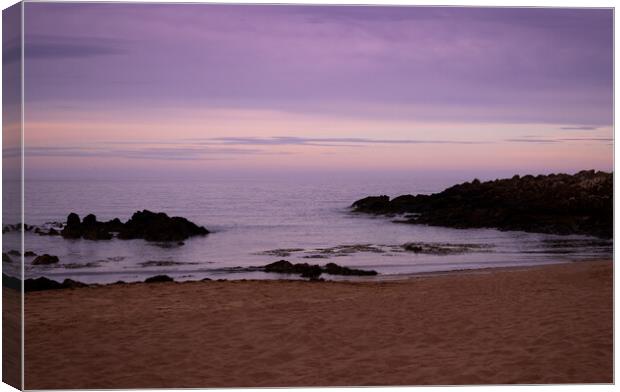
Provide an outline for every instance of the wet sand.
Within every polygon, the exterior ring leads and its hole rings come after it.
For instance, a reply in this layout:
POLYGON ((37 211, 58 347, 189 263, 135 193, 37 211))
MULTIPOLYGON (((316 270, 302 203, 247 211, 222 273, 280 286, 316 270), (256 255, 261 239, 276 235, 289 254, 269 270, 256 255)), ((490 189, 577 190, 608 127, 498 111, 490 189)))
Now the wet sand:
POLYGON ((27 293, 25 301, 26 332, 25 383, 28 389, 81 388, 297 386, 554 383, 612 383, 612 261, 597 261, 518 269, 412 278, 401 281, 352 283, 283 281, 245 281, 131 284, 27 293))

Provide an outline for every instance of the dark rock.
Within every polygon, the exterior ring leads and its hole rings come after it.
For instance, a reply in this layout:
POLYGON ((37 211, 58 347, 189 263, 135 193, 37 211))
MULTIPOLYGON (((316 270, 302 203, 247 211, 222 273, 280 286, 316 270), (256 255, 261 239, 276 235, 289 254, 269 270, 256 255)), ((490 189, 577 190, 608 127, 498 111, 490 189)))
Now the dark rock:
POLYGON ((330 263, 323 267, 316 265, 312 265, 305 263, 301 263, 293 264, 285 260, 281 260, 267 265, 263 267, 264 272, 277 273, 296 274, 306 278, 316 279, 323 273, 335 275, 362 276, 366 276, 377 275, 377 271, 352 269, 340 266, 334 263, 330 263))
POLYGON ((604 238, 611 238, 613 234, 613 174, 589 170, 572 175, 564 174, 557 174, 534 176, 528 175, 482 182, 477 179, 450 187, 439 193, 428 195, 405 195, 397 197, 390 201, 387 196, 369 197, 357 201, 351 206, 355 211, 378 214, 412 214, 406 221, 411 223, 460 228, 478 228, 489 227, 504 230, 515 230, 559 234, 579 234, 592 235, 604 238))
POLYGON ((367 212, 380 213, 389 212, 390 208, 390 198, 385 195, 380 196, 369 196, 359 200, 353 203, 352 208, 358 211, 367 212))
POLYGON ((157 276, 150 277, 146 279, 145 278, 145 283, 149 283, 166 282, 172 282, 175 280, 174 279, 166 275, 155 275, 157 276))
POLYGON ((78 214, 74 213, 70 213, 67 218, 67 226, 74 227, 76 227, 80 225, 81 224, 81 220, 78 214))
POLYGON ((58 282, 44 277, 33 279, 26 279, 24 282, 24 291, 29 292, 34 291, 53 290, 60 289, 64 288, 62 284, 58 282))
POLYGON ((26 251, 24 254, 25 257, 33 257, 38 255, 35 252, 31 251, 26 251))
POLYGON ((64 238, 74 239, 81 238, 92 240, 109 240, 114 237, 114 233, 118 233, 118 239, 142 239, 155 242, 169 242, 176 241, 178 246, 185 245, 182 241, 192 236, 205 235, 209 233, 207 229, 181 217, 170 217, 164 213, 156 213, 146 210, 135 212, 128 222, 123 223, 117 218, 107 222, 99 222, 94 214, 89 214, 82 221, 76 213, 69 214, 66 224, 61 233, 64 238))
POLYGON ((43 254, 43 255, 38 256, 33 260, 32 264, 35 265, 44 265, 55 264, 59 262, 59 258, 56 256, 51 255, 47 254, 43 254))
POLYGON ((377 272, 373 270, 367 270, 353 269, 346 267, 340 266, 334 263, 328 263, 324 268, 324 272, 328 274, 334 275, 355 276, 372 276, 377 275, 377 272))
POLYGON ((59 289, 87 287, 88 285, 84 283, 70 279, 66 279, 61 283, 49 279, 44 277, 41 277, 36 279, 26 279, 24 282, 24 289, 26 292, 33 291, 54 290, 59 289))
POLYGON ((192 236, 205 235, 209 233, 204 227, 198 226, 185 218, 179 217, 170 217, 164 213, 156 213, 146 210, 134 213, 130 220, 126 222, 123 228, 119 233, 119 238, 126 239, 142 238, 148 241, 182 241, 192 236))
POLYGON ((289 262, 285 260, 282 260, 269 264, 265 266, 264 267, 265 272, 284 273, 288 273, 290 274, 295 273, 295 269, 292 263, 289 262))
POLYGON ((301 277, 308 278, 312 279, 310 280, 318 279, 319 277, 323 272, 323 271, 319 265, 297 264, 295 266, 299 266, 302 268, 296 268, 300 273, 301 271, 301 277))
POLYGON ((90 214, 83 218, 82 224, 85 228, 90 227, 96 226, 98 223, 96 216, 94 214, 90 214))
POLYGON ((11 257, 6 253, 3 252, 2 255, 2 262, 11 263, 13 263, 13 261, 11 257))
POLYGON ((87 287, 88 285, 84 283, 70 279, 65 279, 62 284, 62 287, 65 288, 74 288, 87 287))
POLYGON ((74 239, 81 238, 83 231, 80 218, 76 213, 70 213, 67 218, 67 223, 61 232, 62 238, 74 239))
POLYGON ((21 279, 11 276, 8 275, 4 273, 2 275, 2 283, 4 288, 7 288, 16 290, 21 291, 22 286, 21 279))
POLYGON ((21 252, 17 250, 11 250, 7 253, 10 255, 15 256, 21 256, 21 252))

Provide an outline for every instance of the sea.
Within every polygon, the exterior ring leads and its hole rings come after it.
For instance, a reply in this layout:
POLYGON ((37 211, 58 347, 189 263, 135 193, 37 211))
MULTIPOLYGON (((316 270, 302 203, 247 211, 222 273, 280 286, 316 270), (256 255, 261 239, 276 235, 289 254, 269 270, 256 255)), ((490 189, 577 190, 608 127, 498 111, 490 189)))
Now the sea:
MULTIPOLYGON (((359 174, 353 175, 224 175, 189 178, 97 179, 27 179, 24 186, 25 223, 49 228, 63 222, 71 211, 83 216, 92 213, 101 221, 118 217, 125 222, 136 211, 145 209, 184 217, 207 228, 211 233, 206 236, 189 238, 183 245, 132 240, 72 240, 26 232, 24 242, 26 251, 59 256, 60 263, 52 265, 32 265, 33 257, 24 257, 25 278, 44 276, 56 280, 68 278, 87 283, 104 283, 141 281, 150 276, 165 274, 179 281, 208 279, 300 279, 296 276, 261 272, 252 268, 283 259, 295 263, 325 264, 331 262, 351 268, 375 270, 379 275, 370 277, 349 277, 322 275, 327 280, 389 280, 411 275, 466 270, 480 271, 492 267, 516 267, 612 258, 612 242, 585 236, 564 236, 489 229, 463 229, 396 223, 397 216, 377 216, 352 212, 350 206, 356 200, 369 195, 431 194, 465 179, 458 176, 418 176, 406 173, 395 175, 359 174), (402 245, 413 242, 438 245, 475 245, 462 253, 427 254, 405 251, 402 245)), ((19 233, 4 234, 4 244, 19 243, 19 233)))

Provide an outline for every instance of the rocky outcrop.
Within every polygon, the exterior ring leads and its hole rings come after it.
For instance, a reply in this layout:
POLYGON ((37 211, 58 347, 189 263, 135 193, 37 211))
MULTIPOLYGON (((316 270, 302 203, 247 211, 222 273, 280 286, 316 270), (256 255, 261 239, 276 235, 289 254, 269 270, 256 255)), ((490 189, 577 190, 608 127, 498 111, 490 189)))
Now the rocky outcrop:
POLYGON ((329 263, 324 267, 317 265, 311 265, 307 263, 298 263, 294 264, 285 260, 281 260, 267 265, 261 268, 265 271, 263 272, 274 273, 293 274, 312 279, 316 279, 323 273, 334 275, 357 276, 370 276, 377 275, 377 272, 372 270, 365 270, 353 269, 346 267, 340 266, 334 263, 329 263))
POLYGON ((373 270, 366 270, 354 269, 346 267, 340 266, 334 263, 327 263, 323 269, 324 272, 331 275, 356 276, 372 276, 377 275, 377 272, 373 270))
POLYGON ((145 210, 134 213, 131 219, 125 223, 119 233, 119 238, 125 239, 142 238, 148 241, 182 241, 192 236, 205 235, 209 233, 207 229, 197 225, 183 217, 169 217, 164 213, 154 213, 148 210, 145 210))
POLYGON ((166 275, 155 275, 157 276, 150 277, 144 280, 146 281, 143 282, 147 283, 151 283, 168 282, 172 282, 175 280, 174 279, 166 275))
POLYGON ((80 238, 94 240, 111 240, 115 235, 120 239, 144 239, 148 241, 163 242, 175 241, 179 242, 193 236, 200 236, 210 233, 206 228, 199 226, 183 217, 170 217, 164 213, 157 213, 144 210, 136 212, 125 224, 117 218, 106 222, 99 222, 94 214, 88 214, 82 221, 76 213, 71 213, 67 218, 67 222, 61 233, 64 238, 73 239, 80 238))
POLYGON ((18 278, 3 273, 2 276, 2 284, 3 288, 7 288, 15 290, 21 291, 22 287, 21 286, 21 280, 18 278))
MULTIPOLYGON (((71 279, 65 279, 62 283, 43 277, 33 279, 32 278, 24 280, 24 291, 28 292, 31 291, 57 290, 64 289, 71 289, 89 286, 85 283, 79 282, 75 280, 71 279)), ((6 275, 2 275, 4 280, 9 279, 14 280, 11 282, 15 285, 19 285, 19 279, 8 277, 6 275)))
POLYGON ((55 264, 59 262, 59 258, 56 256, 51 255, 47 254, 43 254, 43 255, 38 256, 33 260, 32 264, 35 265, 46 265, 55 264))
POLYGON ((514 230, 558 234, 582 234, 611 238, 613 234, 613 174, 591 170, 580 172, 574 175, 562 174, 515 176, 511 178, 484 182, 475 180, 453 186, 439 193, 428 195, 403 195, 390 200, 388 196, 372 196, 361 199, 353 203, 352 210, 359 212, 378 214, 405 214, 405 219, 398 222, 423 224, 461 228, 497 228, 501 230, 514 230))

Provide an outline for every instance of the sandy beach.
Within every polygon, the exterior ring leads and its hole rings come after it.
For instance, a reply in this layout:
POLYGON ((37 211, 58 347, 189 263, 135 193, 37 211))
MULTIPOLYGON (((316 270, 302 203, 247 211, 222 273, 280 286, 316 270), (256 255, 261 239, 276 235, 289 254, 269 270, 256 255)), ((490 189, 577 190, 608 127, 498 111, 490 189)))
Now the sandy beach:
POLYGON ((27 389, 78 388, 306 386, 460 384, 563 383, 612 383, 612 352, 612 261, 597 261, 518 269, 498 270, 412 278, 400 281, 360 283, 273 281, 247 281, 129 284, 27 293, 25 301, 25 385, 27 389))

